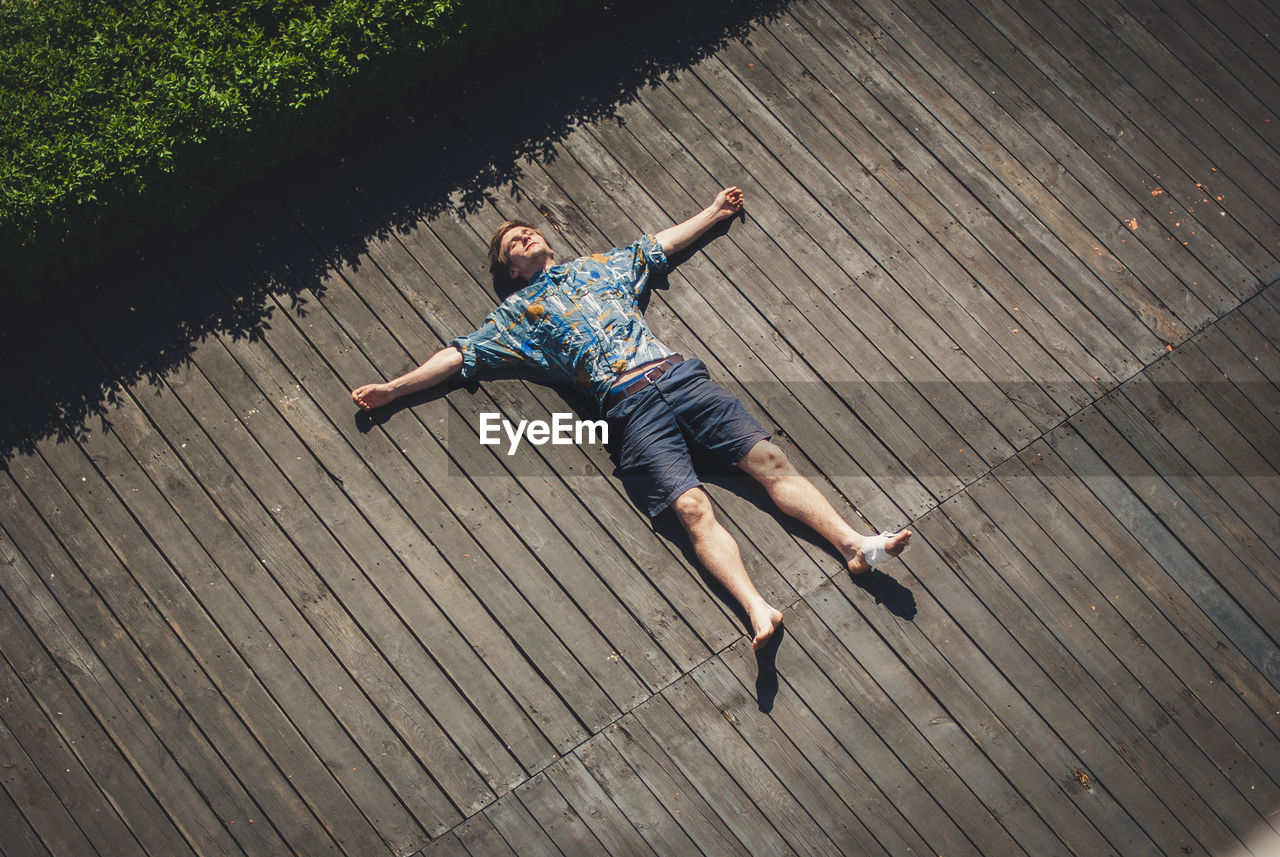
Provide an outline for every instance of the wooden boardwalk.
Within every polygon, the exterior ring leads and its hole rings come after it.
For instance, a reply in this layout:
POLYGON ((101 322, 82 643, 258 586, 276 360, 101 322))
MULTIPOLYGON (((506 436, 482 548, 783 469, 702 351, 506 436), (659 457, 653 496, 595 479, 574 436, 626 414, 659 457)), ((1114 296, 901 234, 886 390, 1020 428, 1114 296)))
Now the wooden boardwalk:
POLYGON ((162 288, 145 301, 35 320, 6 352, 0 536, 0 856, 33 855, 815 855, 1280 855, 1280 387, 1280 9, 1260 0, 797 0, 725 13, 680 3, 520 58, 516 74, 464 91, 346 165, 263 191, 199 251, 164 257, 162 288), (514 457, 477 441, 480 413, 535 419, 590 406, 572 393, 512 375, 423 395, 372 418, 354 413, 349 388, 400 372, 479 323, 495 302, 481 272, 489 231, 512 215, 539 222, 565 257, 621 243, 691 215, 725 183, 745 188, 748 215, 680 263, 652 297, 646 315, 665 343, 707 362, 833 500, 878 530, 909 525, 919 534, 902 561, 854 580, 812 535, 778 520, 759 491, 728 473, 709 473, 709 490, 762 591, 787 614, 777 651, 757 660, 730 605, 706 582, 671 520, 652 526, 627 500, 603 446, 523 446, 514 457))

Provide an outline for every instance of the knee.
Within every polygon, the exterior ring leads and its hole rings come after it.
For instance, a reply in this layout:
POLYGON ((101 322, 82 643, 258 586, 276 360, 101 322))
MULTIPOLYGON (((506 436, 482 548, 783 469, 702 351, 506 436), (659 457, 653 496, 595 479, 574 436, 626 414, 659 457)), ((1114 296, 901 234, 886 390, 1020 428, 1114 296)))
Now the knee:
POLYGON ((709 497, 701 487, 695 487, 685 491, 676 498, 672 505, 673 510, 684 528, 691 533, 706 527, 714 522, 714 513, 709 497))
POLYGON ((770 441, 764 440, 757 444, 752 449, 742 463, 743 468, 758 480, 765 481, 793 475, 797 473, 783 449, 770 441))

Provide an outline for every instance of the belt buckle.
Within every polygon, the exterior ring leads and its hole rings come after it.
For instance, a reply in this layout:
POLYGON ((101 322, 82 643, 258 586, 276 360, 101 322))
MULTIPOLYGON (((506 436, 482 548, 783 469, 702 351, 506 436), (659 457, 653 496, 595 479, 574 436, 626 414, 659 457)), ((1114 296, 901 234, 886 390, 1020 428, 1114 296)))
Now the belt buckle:
POLYGON ((670 364, 668 359, 664 359, 663 361, 647 370, 640 376, 650 385, 654 384, 657 378, 661 377, 670 364), (651 375, 656 372, 656 376, 651 375))

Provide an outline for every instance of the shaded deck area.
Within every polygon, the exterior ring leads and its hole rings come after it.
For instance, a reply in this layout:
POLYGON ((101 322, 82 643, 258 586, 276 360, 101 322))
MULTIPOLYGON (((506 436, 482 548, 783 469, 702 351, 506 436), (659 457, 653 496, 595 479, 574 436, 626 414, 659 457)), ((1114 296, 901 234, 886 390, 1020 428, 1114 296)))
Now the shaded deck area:
POLYGON ((103 274, 105 281, 152 278, 145 298, 17 320, 7 343, 0 493, 0 855, 776 855, 1280 855, 1280 52, 1280 10, 1261 0, 796 0, 757 4, 660 4, 651 15, 593 21, 388 125, 335 162, 304 166, 215 223, 203 240, 103 274), (402 372, 478 324, 495 303, 483 270, 489 232, 510 216, 539 223, 564 258, 623 243, 689 216, 728 183, 745 189, 748 213, 686 256, 653 292, 646 314, 658 335, 739 395, 825 493, 867 531, 911 526, 918 535, 902 560, 854 579, 813 535, 776 518, 762 492, 731 473, 707 471, 708 490, 761 590, 787 614, 781 643, 757 659, 731 606, 699 571, 674 521, 649 522, 626 498, 604 446, 482 446, 480 414, 532 420, 592 409, 573 393, 513 374, 420 395, 371 417, 355 413, 350 388, 402 372))

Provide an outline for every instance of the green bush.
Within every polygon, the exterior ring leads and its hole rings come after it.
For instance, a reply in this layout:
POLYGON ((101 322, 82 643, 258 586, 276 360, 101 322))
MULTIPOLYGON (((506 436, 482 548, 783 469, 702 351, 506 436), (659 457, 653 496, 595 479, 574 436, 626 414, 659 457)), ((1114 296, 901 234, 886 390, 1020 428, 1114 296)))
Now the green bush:
POLYGON ((421 62, 451 45, 476 16, 459 15, 457 0, 0 0, 0 261, 10 293, 30 293, 34 286, 83 269, 113 247, 130 246, 158 227, 186 224, 205 212, 251 168, 263 170, 339 118, 354 115, 353 105, 366 99, 369 78, 384 84, 396 76, 377 72, 421 62))

